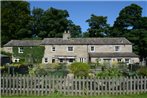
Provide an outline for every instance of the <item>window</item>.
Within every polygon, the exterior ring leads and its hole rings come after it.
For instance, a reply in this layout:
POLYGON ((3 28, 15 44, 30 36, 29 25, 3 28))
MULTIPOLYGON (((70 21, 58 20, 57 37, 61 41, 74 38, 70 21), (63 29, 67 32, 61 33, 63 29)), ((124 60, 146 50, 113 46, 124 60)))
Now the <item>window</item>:
POLYGON ((80 58, 80 62, 84 62, 86 59, 87 58, 80 58))
POLYGON ((118 62, 121 62, 121 59, 117 59, 118 62))
POLYGON ((23 47, 19 47, 18 49, 18 53, 23 53, 24 51, 23 47))
POLYGON ((115 46, 115 51, 120 51, 120 46, 115 46))
POLYGON ((44 60, 46 64, 48 62, 48 58, 46 58, 44 60))
POLYGON ((75 60, 73 59, 69 59, 69 62, 73 62, 75 60))
POLYGON ((55 51, 55 47, 52 47, 52 51, 55 51))
POLYGON ((52 62, 53 63, 55 63, 55 59, 53 57, 52 62))
POLYGON ((73 47, 68 47, 68 51, 71 51, 69 52, 73 51, 73 47))
POLYGON ((19 62, 19 59, 14 59, 14 62, 19 62))
POLYGON ((91 46, 90 51, 93 52, 95 51, 95 47, 93 46, 91 46))
POLYGON ((125 59, 125 63, 129 64, 127 63, 129 63, 129 59, 125 59))
POLYGON ((64 62, 63 61, 63 59, 60 59, 60 63, 64 62))

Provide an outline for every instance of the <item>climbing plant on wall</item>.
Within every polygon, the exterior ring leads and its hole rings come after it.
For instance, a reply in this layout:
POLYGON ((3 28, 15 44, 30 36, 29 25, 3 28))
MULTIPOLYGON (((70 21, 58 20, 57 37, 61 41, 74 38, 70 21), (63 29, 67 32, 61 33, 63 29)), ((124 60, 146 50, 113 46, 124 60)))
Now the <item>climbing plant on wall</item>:
POLYGON ((29 63, 41 63, 42 59, 44 55, 44 49, 46 49, 42 46, 35 46, 31 47, 23 47, 23 53, 19 53, 19 49, 18 51, 19 47, 13 47, 13 56, 20 59, 20 62, 29 63))

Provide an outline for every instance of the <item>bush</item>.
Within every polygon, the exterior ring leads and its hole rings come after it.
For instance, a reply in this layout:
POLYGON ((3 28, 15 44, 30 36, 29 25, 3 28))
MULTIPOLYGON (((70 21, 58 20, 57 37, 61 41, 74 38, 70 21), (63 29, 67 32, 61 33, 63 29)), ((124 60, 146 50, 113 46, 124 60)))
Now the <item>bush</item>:
POLYGON ((88 76, 89 71, 90 67, 88 64, 80 62, 75 62, 71 64, 69 68, 74 75, 77 76, 88 76))
POLYGON ((139 75, 147 76, 147 67, 140 67, 142 68, 138 69, 138 71, 137 71, 139 75))
POLYGON ((109 68, 104 70, 103 71, 96 74, 97 77, 102 76, 102 77, 113 76, 122 76, 122 74, 118 68, 111 67, 113 68, 109 68))
POLYGON ((38 64, 33 66, 33 68, 29 68, 29 74, 32 75, 50 75, 65 76, 68 72, 68 70, 66 69, 61 68, 63 65, 56 63, 52 63, 54 64, 38 64))
POLYGON ((12 55, 13 54, 8 52, 2 51, 1 50, 1 54, 6 55, 11 57, 12 55))

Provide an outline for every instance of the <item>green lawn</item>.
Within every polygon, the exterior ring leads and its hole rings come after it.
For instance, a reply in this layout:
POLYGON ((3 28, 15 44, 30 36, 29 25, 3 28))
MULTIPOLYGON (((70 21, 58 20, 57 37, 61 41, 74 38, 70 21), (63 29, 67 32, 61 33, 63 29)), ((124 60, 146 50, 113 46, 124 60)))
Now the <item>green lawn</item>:
POLYGON ((147 98, 147 93, 143 94, 135 95, 118 95, 114 96, 110 95, 100 96, 68 96, 58 95, 44 96, 3 96, 0 98, 147 98))

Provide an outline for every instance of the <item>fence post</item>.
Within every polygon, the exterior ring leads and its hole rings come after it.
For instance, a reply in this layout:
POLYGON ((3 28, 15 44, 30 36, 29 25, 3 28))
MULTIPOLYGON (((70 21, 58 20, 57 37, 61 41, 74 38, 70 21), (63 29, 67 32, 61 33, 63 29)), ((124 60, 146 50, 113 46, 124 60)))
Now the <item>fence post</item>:
POLYGON ((20 90, 19 94, 22 95, 22 75, 20 75, 20 84, 19 88, 20 90))
POLYGON ((1 75, 1 85, 0 83, 1 87, 1 95, 5 95, 3 94, 4 92, 4 77, 5 76, 1 75))

